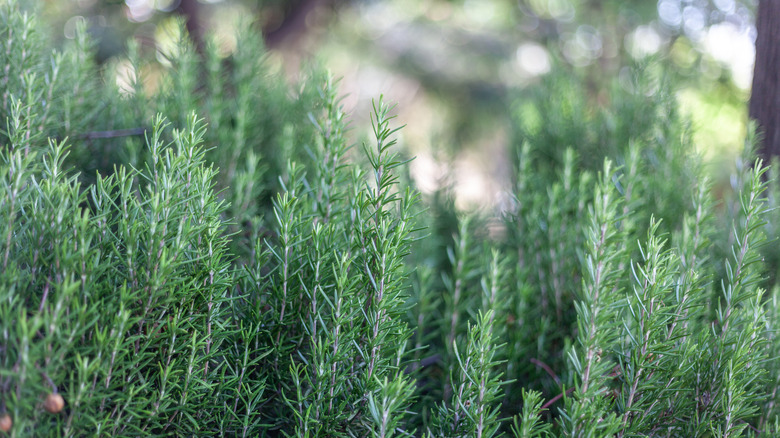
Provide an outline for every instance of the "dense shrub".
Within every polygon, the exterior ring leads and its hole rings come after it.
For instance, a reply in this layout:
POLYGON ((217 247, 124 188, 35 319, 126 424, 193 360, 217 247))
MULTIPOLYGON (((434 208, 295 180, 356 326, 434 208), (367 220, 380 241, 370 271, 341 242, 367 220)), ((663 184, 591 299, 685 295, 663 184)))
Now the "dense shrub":
POLYGON ((144 47, 130 43, 127 59, 101 70, 91 62, 94 47, 82 27, 72 45, 51 53, 35 20, 12 2, 0 8, 1 117, 7 122, 0 138, 0 431, 11 436, 432 436, 774 436, 778 431, 779 368, 777 255, 767 240, 776 237, 778 186, 748 147, 732 179, 734 194, 715 199, 690 145, 688 127, 677 114, 670 84, 656 78, 651 68, 635 68, 634 83, 615 87, 608 105, 591 111, 575 76, 555 72, 515 107, 515 168, 510 207, 500 214, 457 213, 446 203, 419 198, 406 178, 391 110, 380 98, 374 105, 372 141, 361 148, 349 148, 334 81, 326 74, 313 72, 292 91, 264 62, 262 40, 245 24, 235 53, 223 58, 215 41, 196 52, 179 22, 170 25, 174 43, 160 48, 158 89, 145 85, 143 74, 152 63, 144 47))

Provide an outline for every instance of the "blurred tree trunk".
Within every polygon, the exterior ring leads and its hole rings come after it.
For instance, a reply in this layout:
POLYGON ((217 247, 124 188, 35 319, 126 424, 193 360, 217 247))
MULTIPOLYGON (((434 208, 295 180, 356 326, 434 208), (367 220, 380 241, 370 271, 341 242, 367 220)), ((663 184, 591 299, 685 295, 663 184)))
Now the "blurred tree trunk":
POLYGON ((749 108, 749 116, 757 122, 764 137, 758 151, 760 156, 766 160, 773 156, 780 156, 780 0, 760 0, 756 16, 756 25, 757 31, 755 64, 751 98, 749 108))
POLYGON ((285 17, 281 25, 277 28, 265 35, 265 42, 269 48, 276 48, 283 44, 286 40, 293 40, 301 37, 306 31, 308 26, 306 21, 307 15, 319 6, 326 6, 333 1, 330 0, 303 0, 296 2, 291 2, 286 11, 285 17))
POLYGON ((182 0, 179 6, 179 12, 185 19, 186 27, 190 37, 195 45, 198 51, 202 53, 203 45, 202 25, 199 20, 199 8, 198 0, 182 0))

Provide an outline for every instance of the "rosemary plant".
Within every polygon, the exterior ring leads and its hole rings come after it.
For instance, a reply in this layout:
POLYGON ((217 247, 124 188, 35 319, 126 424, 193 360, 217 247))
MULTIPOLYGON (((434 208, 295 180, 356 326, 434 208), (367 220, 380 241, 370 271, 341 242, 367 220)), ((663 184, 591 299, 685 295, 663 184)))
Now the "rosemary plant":
POLYGON ((692 152, 689 124, 678 114, 670 82, 652 65, 633 66, 600 109, 589 111, 587 89, 574 74, 558 68, 513 107, 513 182, 504 211, 457 212, 446 188, 430 198, 418 195, 409 179, 391 108, 380 98, 373 107, 371 140, 351 149, 336 79, 315 69, 292 87, 268 66, 261 37, 249 22, 239 23, 236 51, 225 54, 213 37, 197 52, 179 20, 163 24, 172 41, 152 48, 129 42, 126 56, 99 67, 93 62, 95 45, 82 25, 63 50, 50 50, 41 23, 12 0, 0 4, 0 339, 0 436, 58 436, 433 437, 776 436, 780 431, 780 294, 776 240, 779 224, 777 170, 754 160, 751 135, 726 192, 715 190, 692 152), (159 71, 159 82, 148 82, 145 73, 159 71))

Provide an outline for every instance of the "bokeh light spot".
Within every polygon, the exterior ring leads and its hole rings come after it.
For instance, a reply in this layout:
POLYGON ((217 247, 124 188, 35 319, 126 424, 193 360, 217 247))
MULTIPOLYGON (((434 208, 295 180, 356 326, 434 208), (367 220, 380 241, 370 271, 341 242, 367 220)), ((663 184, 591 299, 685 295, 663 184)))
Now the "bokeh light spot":
POLYGON ((634 58, 639 59, 657 53, 661 48, 663 41, 660 34, 651 26, 644 25, 638 27, 626 37, 626 44, 630 53, 634 58))
POLYGON ((686 6, 683 10, 683 15, 682 13, 684 30, 693 40, 698 40, 701 35, 706 23, 704 14, 700 8, 693 6, 686 6))
POLYGON ((79 25, 86 22, 86 19, 82 16, 74 16, 67 20, 64 26, 64 36, 69 39, 74 39, 76 35, 76 31, 79 25))
POLYGON ((119 91, 122 95, 129 96, 135 93, 134 85, 136 82, 137 78, 135 69, 130 61, 125 59, 117 63, 115 70, 116 73, 115 80, 119 91))
POLYGON ((732 77, 735 84, 742 89, 747 89, 751 86, 753 65, 755 57, 755 48, 748 32, 742 31, 734 24, 727 22, 723 22, 709 28, 703 40, 704 49, 716 60, 728 65, 732 73, 732 77))
POLYGON ((142 22, 148 20, 154 14, 153 0, 125 0, 127 18, 131 21, 138 22, 142 22))
POLYGON ((731 14, 735 12, 736 8, 736 2, 733 0, 714 0, 713 2, 718 9, 724 13, 731 14))
POLYGON ((663 23, 671 27, 679 27, 682 22, 682 14, 679 0, 662 0, 658 2, 658 14, 663 23))
POLYGON ((546 49, 542 46, 538 44, 529 42, 521 45, 516 52, 516 59, 519 66, 523 71, 532 76, 540 76, 550 71, 551 65, 549 55, 546 49))

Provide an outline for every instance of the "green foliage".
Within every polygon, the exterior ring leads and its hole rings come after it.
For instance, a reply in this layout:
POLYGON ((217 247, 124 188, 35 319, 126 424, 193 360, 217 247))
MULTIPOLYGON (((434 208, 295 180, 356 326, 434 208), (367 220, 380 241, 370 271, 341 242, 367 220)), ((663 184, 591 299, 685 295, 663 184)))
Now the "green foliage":
POLYGON ((609 436, 617 433, 621 426, 609 408, 608 379, 613 365, 607 353, 615 348, 618 341, 614 328, 618 321, 618 308, 622 305, 619 285, 619 262, 623 255, 620 231, 617 226, 618 212, 618 198, 610 176, 612 172, 610 161, 606 161, 595 191, 593 206, 590 213, 591 223, 586 235, 587 243, 583 269, 584 276, 580 299, 576 305, 578 316, 577 342, 580 348, 575 346, 570 353, 575 382, 575 390, 572 397, 566 399, 562 427, 566 436, 609 436))
POLYGON ((62 143, 50 142, 49 147, 29 154, 25 161, 23 144, 12 142, 2 149, 5 182, 14 186, 4 199, 4 251, 2 324, 5 335, 3 359, 3 396, 5 405, 11 407, 17 433, 27 435, 71 434, 90 429, 107 435, 180 433, 201 428, 201 420, 213 405, 204 398, 213 391, 222 360, 214 356, 228 331, 213 330, 214 322, 224 318, 226 295, 233 284, 222 219, 225 204, 216 198, 212 180, 215 170, 204 165, 201 143, 204 127, 193 115, 184 129, 171 131, 172 144, 160 140, 167 123, 158 117, 149 138, 150 160, 143 171, 123 167, 85 191, 63 166, 67 150, 62 143), (68 404, 62 416, 41 413, 40 400, 52 391, 64 394, 68 404), (16 227, 14 217, 25 225, 16 227))
POLYGON ((525 388, 522 392, 523 404, 523 409, 519 419, 520 423, 518 425, 518 418, 515 417, 512 429, 513 435, 518 438, 532 438, 547 437, 551 435, 550 431, 552 428, 552 424, 546 424, 541 420, 542 402, 541 394, 534 391, 526 391, 525 388))
POLYGON ((495 344, 492 328, 495 314, 491 310, 478 316, 477 325, 470 327, 465 352, 458 352, 457 344, 453 344, 456 365, 451 373, 450 380, 452 396, 449 402, 440 406, 438 413, 434 418, 434 436, 449 437, 459 437, 463 436, 484 437, 499 436, 499 393, 500 377, 494 369, 501 363, 495 359, 496 350, 502 347, 495 344))
POLYGON ((9 436, 97 435, 102 436, 423 436, 438 437, 657 436, 773 436, 778 434, 780 373, 778 258, 766 241, 776 238, 778 186, 774 172, 753 161, 751 139, 733 178, 734 194, 716 198, 690 149, 690 137, 664 81, 654 82, 651 67, 634 69, 635 87, 616 87, 609 106, 594 114, 561 90, 582 91, 576 79, 559 72, 542 85, 536 115, 519 105, 512 200, 502 214, 454 212, 447 203, 423 204, 405 178, 391 109, 380 98, 373 107, 373 140, 360 151, 349 148, 335 81, 318 71, 303 79, 294 92, 264 64, 261 38, 244 24, 236 52, 224 58, 213 41, 197 52, 179 23, 170 28, 176 42, 161 49, 159 89, 146 87, 143 67, 152 63, 142 47, 131 43, 127 59, 99 72, 90 60, 94 46, 82 28, 72 47, 48 53, 35 21, 12 2, 1 9, 3 77, 0 147, 0 417, 12 419, 9 436), (66 402, 61 411, 43 403, 55 392, 66 402), (114 74, 123 68, 132 72, 119 89, 114 74), (434 224, 424 236, 419 223, 434 224))

